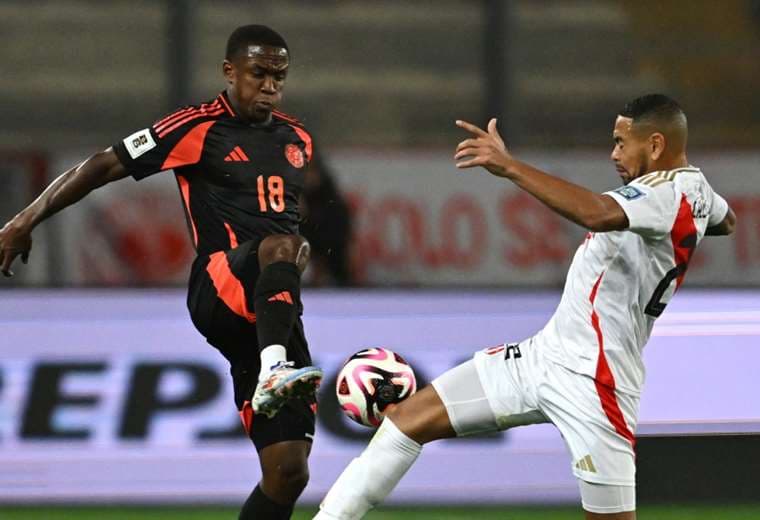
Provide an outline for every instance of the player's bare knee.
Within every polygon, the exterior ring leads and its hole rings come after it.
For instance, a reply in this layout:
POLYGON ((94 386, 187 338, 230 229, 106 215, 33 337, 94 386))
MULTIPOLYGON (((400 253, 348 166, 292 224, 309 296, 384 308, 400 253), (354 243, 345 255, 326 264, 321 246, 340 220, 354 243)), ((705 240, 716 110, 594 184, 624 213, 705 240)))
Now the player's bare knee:
POLYGON ((422 444, 439 439, 452 437, 456 435, 449 421, 445 407, 432 386, 428 386, 406 400, 394 406, 386 414, 403 433, 418 443, 422 444))
POLYGON ((264 477, 271 485, 277 489, 279 495, 299 496, 308 483, 309 479, 309 474, 308 465, 299 462, 284 461, 267 471, 264 477))
POLYGON ((389 406, 385 413, 385 417, 393 421, 393 423, 405 434, 407 429, 410 429, 411 425, 409 419, 413 418, 413 413, 409 413, 408 409, 408 399, 398 404, 389 406))
POLYGON ((284 476, 286 486, 292 493, 300 495, 307 485, 309 480, 309 472, 307 468, 303 468, 301 471, 289 473, 284 476))
POLYGON ((287 235, 280 234, 267 236, 260 244, 258 250, 258 256, 260 268, 263 269, 268 265, 273 263, 282 261, 296 264, 302 273, 305 269, 310 257, 310 246, 307 240, 303 237, 299 235, 287 235))

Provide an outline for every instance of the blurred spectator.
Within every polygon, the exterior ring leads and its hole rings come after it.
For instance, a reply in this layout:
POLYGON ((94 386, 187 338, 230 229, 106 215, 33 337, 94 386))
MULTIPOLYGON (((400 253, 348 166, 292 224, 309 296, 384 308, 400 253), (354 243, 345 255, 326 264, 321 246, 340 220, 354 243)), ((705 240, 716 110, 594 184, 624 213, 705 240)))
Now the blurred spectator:
POLYGON ((333 285, 343 287, 353 285, 349 257, 349 243, 351 235, 351 216, 347 203, 318 147, 316 147, 306 175, 302 199, 300 232, 311 243, 312 251, 308 284, 315 286, 326 286, 333 285))

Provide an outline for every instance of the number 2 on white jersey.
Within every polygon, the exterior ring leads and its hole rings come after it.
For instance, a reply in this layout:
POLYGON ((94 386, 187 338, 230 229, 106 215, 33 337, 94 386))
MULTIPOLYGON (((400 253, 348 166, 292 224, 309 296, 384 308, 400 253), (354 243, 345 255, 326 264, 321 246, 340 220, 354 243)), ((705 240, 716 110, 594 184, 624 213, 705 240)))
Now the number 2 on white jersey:
POLYGON ((659 317, 667 306, 667 302, 662 302, 661 300, 665 292, 674 280, 682 276, 686 271, 688 267, 688 263, 695 250, 697 243, 697 234, 689 234, 681 241, 681 245, 689 250, 684 260, 668 271, 658 284, 645 308, 644 312, 653 317, 659 317))

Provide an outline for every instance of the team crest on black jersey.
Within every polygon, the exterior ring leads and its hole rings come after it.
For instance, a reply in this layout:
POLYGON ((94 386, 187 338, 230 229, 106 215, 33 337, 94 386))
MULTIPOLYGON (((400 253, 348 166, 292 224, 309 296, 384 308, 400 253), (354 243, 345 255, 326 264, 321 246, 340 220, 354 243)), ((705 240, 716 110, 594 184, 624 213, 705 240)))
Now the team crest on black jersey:
POLYGON ((288 144, 285 148, 285 156, 292 166, 299 168, 303 167, 305 162, 303 153, 301 149, 297 145, 293 144, 288 144))

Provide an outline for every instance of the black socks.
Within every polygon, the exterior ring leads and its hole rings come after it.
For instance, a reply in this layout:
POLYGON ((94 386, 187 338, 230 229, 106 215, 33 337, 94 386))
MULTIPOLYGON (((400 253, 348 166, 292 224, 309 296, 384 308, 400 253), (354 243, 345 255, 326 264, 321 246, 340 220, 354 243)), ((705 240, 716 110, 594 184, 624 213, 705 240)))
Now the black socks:
POLYGON ((287 520, 291 518, 294 505, 280 505, 273 501, 263 493, 263 492, 258 484, 244 504, 239 515, 239 520, 287 520))
POLYGON ((276 344, 287 348, 289 337, 294 324, 300 311, 300 273, 297 266, 291 262, 280 261, 268 265, 261 272, 257 281, 254 293, 254 309, 256 316, 257 335, 260 349, 276 344))

